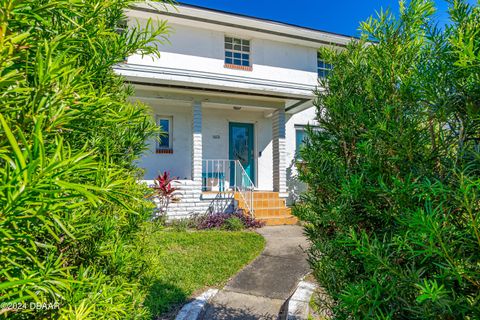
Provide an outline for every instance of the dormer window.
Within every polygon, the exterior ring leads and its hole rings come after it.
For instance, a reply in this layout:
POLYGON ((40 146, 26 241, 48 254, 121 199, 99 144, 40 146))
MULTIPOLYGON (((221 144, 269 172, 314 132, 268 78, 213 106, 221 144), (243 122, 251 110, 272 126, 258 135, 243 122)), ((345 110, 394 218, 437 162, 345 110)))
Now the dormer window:
POLYGON ((247 40, 233 37, 229 37, 225 36, 225 67, 246 70, 251 70, 251 61, 250 40, 247 40))
POLYGON ((320 54, 317 54, 317 69, 318 77, 321 78, 326 78, 329 72, 333 69, 332 65, 325 62, 320 56, 320 54))

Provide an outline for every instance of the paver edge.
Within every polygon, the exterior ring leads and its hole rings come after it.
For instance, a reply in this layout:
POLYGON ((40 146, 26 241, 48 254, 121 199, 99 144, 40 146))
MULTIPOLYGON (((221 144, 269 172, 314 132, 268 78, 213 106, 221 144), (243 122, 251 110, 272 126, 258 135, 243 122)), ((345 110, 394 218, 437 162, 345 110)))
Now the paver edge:
POLYGON ((287 320, 303 320, 308 318, 309 310, 309 304, 311 297, 313 293, 317 287, 314 283, 306 281, 300 281, 297 286, 297 288, 294 293, 288 301, 287 308, 287 320))
POLYGON ((175 320, 194 320, 198 319, 204 309, 206 305, 219 291, 218 289, 209 289, 200 295, 190 302, 184 305, 175 318, 175 320))

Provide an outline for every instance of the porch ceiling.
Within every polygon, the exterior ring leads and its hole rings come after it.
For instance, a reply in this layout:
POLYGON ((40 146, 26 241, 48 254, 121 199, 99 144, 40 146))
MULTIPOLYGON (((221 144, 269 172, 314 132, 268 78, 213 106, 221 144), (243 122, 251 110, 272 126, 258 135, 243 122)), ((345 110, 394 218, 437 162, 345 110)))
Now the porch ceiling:
POLYGON ((220 109, 231 109, 236 107, 240 107, 245 110, 249 110, 266 111, 274 109, 298 107, 300 103, 305 104, 311 100, 305 99, 298 99, 285 97, 266 95, 251 94, 235 92, 227 92, 206 90, 191 88, 179 88, 160 86, 145 84, 135 84, 137 98, 145 100, 157 100, 168 101, 174 103, 200 101, 204 102, 206 107, 220 109))

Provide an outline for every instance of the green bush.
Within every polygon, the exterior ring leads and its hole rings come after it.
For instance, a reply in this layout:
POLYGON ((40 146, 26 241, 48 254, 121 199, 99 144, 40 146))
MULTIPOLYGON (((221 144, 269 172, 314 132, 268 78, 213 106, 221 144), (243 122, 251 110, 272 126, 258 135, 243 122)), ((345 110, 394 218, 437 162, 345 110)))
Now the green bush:
POLYGON ((313 244, 310 259, 316 277, 335 302, 332 306, 336 319, 480 319, 480 155, 480 5, 467 5, 464 1, 450 1, 450 25, 443 29, 435 28, 433 1, 412 0, 408 3, 402 2, 399 18, 386 11, 362 24, 362 39, 352 43, 340 52, 321 50, 323 57, 335 67, 321 83, 326 89, 317 93, 316 107, 320 130, 310 130, 307 145, 301 152, 303 162, 298 166, 300 178, 310 186, 293 212, 306 222, 306 231, 313 244))
POLYGON ((223 228, 230 231, 240 231, 246 228, 243 221, 238 217, 234 217, 236 216, 228 218, 224 221, 224 225, 221 227, 223 228))
POLYGON ((197 218, 195 217, 191 217, 193 218, 186 218, 176 219, 166 222, 166 225, 176 231, 185 231, 189 229, 193 229, 195 228, 197 223, 197 218))
POLYGON ((123 62, 124 57, 137 53, 158 55, 157 45, 168 29, 162 22, 119 32, 125 18, 123 12, 131 2, 118 0, 86 1, 57 0, 20 1, 6 0, 1 2, 0 15, 0 229, 0 313, 10 318, 142 318, 149 313, 141 306, 145 295, 136 280, 144 267, 130 240, 138 227, 153 211, 145 197, 147 190, 136 182, 140 172, 132 164, 145 148, 145 140, 158 132, 145 106, 126 100, 132 91, 112 69, 115 64, 123 62), (59 308, 36 310, 28 307, 31 302, 58 304, 59 308), (8 308, 14 303, 27 303, 26 310, 8 308))

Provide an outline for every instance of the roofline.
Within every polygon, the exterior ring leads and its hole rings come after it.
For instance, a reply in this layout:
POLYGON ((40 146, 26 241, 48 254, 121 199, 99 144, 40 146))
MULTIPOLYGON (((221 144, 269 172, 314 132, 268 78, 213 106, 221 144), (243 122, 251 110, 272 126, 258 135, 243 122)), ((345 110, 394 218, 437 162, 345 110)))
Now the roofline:
POLYGON ((230 28, 247 30, 248 31, 262 33, 280 37, 293 39, 299 41, 337 47, 346 47, 349 42, 359 38, 319 30, 295 25, 286 23, 239 14, 187 4, 180 3, 179 5, 172 6, 173 10, 169 10, 165 3, 159 8, 159 2, 141 1, 131 5, 130 9, 134 11, 163 16, 194 21, 207 24, 218 25, 230 28), (182 8, 189 10, 204 12, 204 16, 198 16, 191 13, 182 12, 182 8), (238 19, 243 19, 251 21, 252 25, 246 25, 241 23, 238 19), (216 14, 222 16, 222 19, 209 17, 209 13, 216 14), (233 18, 231 22, 229 16, 233 18))
POLYGON ((360 37, 333 32, 320 29, 303 26, 276 20, 266 18, 262 18, 249 15, 245 14, 236 13, 234 12, 217 9, 210 8, 202 6, 184 3, 185 2, 177 2, 177 4, 181 6, 186 7, 219 13, 236 16, 246 18, 263 22, 267 22, 287 26, 304 29, 306 30, 329 34, 333 35, 347 38, 352 39, 356 39, 360 40, 360 37))

